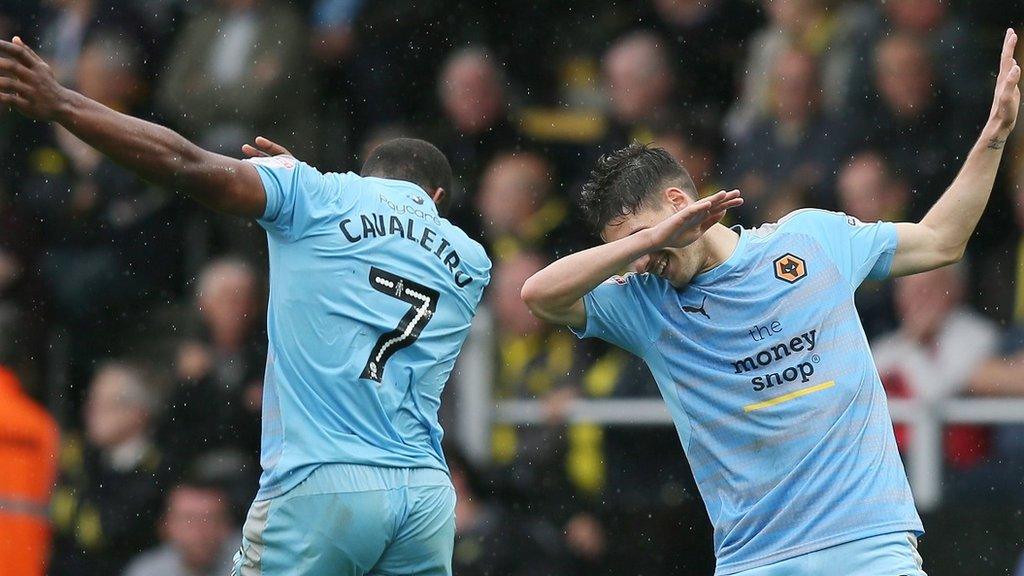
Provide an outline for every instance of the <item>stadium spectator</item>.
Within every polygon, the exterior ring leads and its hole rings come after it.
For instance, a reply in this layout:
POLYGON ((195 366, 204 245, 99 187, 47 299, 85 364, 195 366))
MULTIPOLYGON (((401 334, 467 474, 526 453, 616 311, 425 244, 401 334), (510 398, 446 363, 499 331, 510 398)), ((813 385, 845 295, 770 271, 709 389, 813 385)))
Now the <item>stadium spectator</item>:
POLYGON ((124 576, 222 576, 229 573, 232 567, 232 559, 237 549, 240 530, 234 523, 227 493, 218 484, 197 482, 183 482, 171 489, 168 495, 161 524, 161 546, 140 555, 125 569, 124 576))
POLYGON ((906 216, 913 221, 920 218, 939 196, 955 173, 958 157, 965 153, 969 145, 961 136, 966 132, 964 113, 948 103, 945 89, 936 76, 935 58, 924 41, 907 33, 898 33, 880 41, 874 54, 874 82, 878 95, 877 103, 865 116, 853 123, 857 128, 856 140, 877 148, 889 158, 899 175, 906 180, 913 191, 906 216))
POLYGON ((665 39, 675 73, 677 89, 680 105, 692 110, 703 120, 717 120, 725 107, 734 100, 738 68, 742 61, 745 42, 751 30, 758 28, 760 18, 756 7, 746 0, 652 0, 655 18, 642 21, 645 25, 652 19, 658 34, 665 39))
POLYGON ((699 195, 704 196, 718 191, 721 177, 718 160, 721 144, 717 131, 704 123, 695 121, 686 123, 666 123, 654 128, 651 144, 664 149, 684 166, 691 177, 699 195))
POLYGON ((771 75, 772 104, 766 115, 757 121, 748 136, 732 143, 728 163, 732 185, 742 190, 747 201, 738 215, 751 224, 773 221, 798 208, 809 206, 828 208, 833 206, 832 179, 844 155, 848 140, 846 133, 822 111, 818 62, 807 52, 789 50, 777 55, 771 75))
MULTIPOLYGON (((51 494, 56 476, 56 456, 59 445, 59 434, 57 424, 49 414, 22 390, 19 380, 12 371, 0 364, 0 563, 5 573, 21 576, 41 576, 45 575, 50 552, 51 534, 48 512, 51 494)), ((8 358, 0 346, 0 362, 8 358)))
MULTIPOLYGON (((862 31, 856 57, 851 63, 851 93, 847 103, 855 108, 870 98, 873 53, 880 42, 891 36, 906 34, 920 39, 942 65, 935 69, 936 83, 942 87, 947 103, 964 113, 972 114, 985 108, 988 85, 983 76, 984 67, 978 61, 979 48, 976 31, 965 20, 954 13, 953 4, 945 0, 886 0, 877 2, 869 21, 862 31)), ((971 4, 971 12, 975 13, 977 8, 971 4)))
MULTIPOLYGON (((45 255, 40 264, 53 294, 58 314, 67 321, 91 322, 97 314, 114 315, 142 293, 160 286, 161 277, 153 272, 152 259, 174 258, 168 228, 167 197, 110 161, 60 127, 55 127, 47 141, 30 155, 30 173, 22 184, 22 196, 26 209, 44 223, 43 234, 45 255)), ((136 109, 139 86, 139 66, 141 55, 136 45, 113 36, 97 35, 83 49, 78 69, 80 91, 110 107, 128 112, 136 109)))
POLYGON ((512 297, 517 294, 526 278, 542 268, 546 260, 535 253, 521 252, 496 264, 489 293, 497 327, 496 341, 499 365, 495 383, 495 396, 507 399, 542 399, 546 405, 547 425, 519 432, 512 426, 497 426, 493 432, 493 446, 495 462, 512 470, 507 479, 524 494, 531 494, 556 502, 571 489, 567 476, 564 431, 566 410, 576 396, 580 368, 585 359, 568 333, 548 330, 542 322, 530 313, 520 299, 512 297))
POLYGON ((482 171, 495 155, 502 151, 515 150, 521 145, 522 139, 510 116, 509 103, 506 91, 506 81, 500 66, 491 53, 481 47, 467 47, 452 52, 445 60, 438 80, 437 89, 443 113, 443 123, 434 141, 451 161, 462 188, 457 190, 451 218, 472 236, 478 236, 480 232, 479 216, 473 209, 482 171))
MULTIPOLYGON (((605 564, 610 574, 709 574, 713 572, 712 535, 704 505, 698 494, 685 458, 678 457, 680 438, 672 427, 610 426, 601 430, 603 445, 602 455, 606 477, 600 513, 606 525, 615 528, 617 533, 643 533, 643 539, 608 538, 605 564), (686 546, 676 546, 681 534, 685 534, 686 546), (635 454, 642 445, 645 457, 639 460, 635 454)), ((660 395, 657 384, 642 360, 622 350, 612 348, 602 352, 588 371, 584 386, 593 390, 608 388, 610 397, 618 399, 657 399, 660 395)))
POLYGON ((827 0, 762 0, 763 9, 770 19, 767 26, 747 40, 747 58, 742 70, 740 94, 725 119, 725 132, 731 140, 742 139, 754 130, 757 121, 771 110, 777 97, 778 87, 775 77, 779 59, 785 54, 794 50, 806 53, 819 60, 822 91, 820 98, 823 109, 831 114, 837 112, 848 102, 851 85, 850 70, 856 58, 856 48, 871 20, 871 13, 859 2, 838 3, 827 0))
POLYGON ((499 367, 496 377, 496 397, 507 399, 541 399, 546 417, 542 424, 524 429, 499 424, 491 431, 495 465, 508 472, 502 476, 512 497, 550 522, 562 525, 574 570, 586 573, 604 558, 607 549, 603 523, 589 509, 605 487, 605 466, 603 432, 600 426, 584 423, 568 424, 568 409, 578 397, 600 397, 609 395, 614 381, 610 378, 607 363, 589 354, 566 331, 551 329, 530 313, 521 299, 515 298, 526 279, 544 266, 546 259, 534 253, 523 252, 511 258, 497 262, 489 295, 495 313, 499 367))
POLYGON ((77 72, 81 54, 91 35, 101 31, 107 34, 121 36, 134 28, 131 10, 116 10, 113 4, 106 0, 55 0, 48 3, 53 10, 49 12, 43 12, 43 21, 40 27, 40 54, 46 58, 60 81, 73 84, 78 76, 77 72))
POLYGON ((564 574, 567 557, 564 546, 560 546, 561 536, 552 525, 539 519, 514 514, 499 503, 487 497, 481 473, 468 461, 457 447, 449 444, 444 448, 457 498, 456 511, 456 533, 453 557, 453 572, 462 576, 523 576, 564 574))
POLYGON ((60 474, 53 502, 52 511, 56 534, 51 572, 52 576, 107 576, 120 573, 129 559, 156 542, 154 532, 167 470, 163 456, 152 440, 151 425, 157 404, 153 384, 142 371, 124 363, 110 362, 99 368, 89 388, 84 417, 85 439, 70 435, 65 441, 59 459, 60 474))
MULTIPOLYGON (((123 325, 131 308, 173 286, 177 257, 172 206, 168 194, 154 189, 60 127, 52 127, 28 156, 29 165, 20 183, 19 209, 37 223, 39 235, 37 266, 57 322, 69 330, 73 382, 79 390, 88 370, 87 365, 98 356, 118 352, 118 327, 123 325), (107 338, 94 338, 96 332, 108 333, 107 338)), ((104 32, 92 35, 82 50, 76 71, 80 91, 119 111, 138 112, 142 52, 131 39, 104 32)), ((77 393, 72 392, 71 405, 77 404, 77 393)))
POLYGON ((183 131, 196 138, 199 146, 235 156, 242 144, 253 140, 256 135, 285 135, 291 150, 301 157, 309 157, 313 149, 311 125, 312 89, 304 72, 307 34, 300 15, 287 3, 258 0, 219 0, 188 20, 170 56, 156 96, 160 106, 183 131))
MULTIPOLYGON (((872 342, 872 353, 888 397, 920 399, 926 404, 970 392, 971 375, 996 351, 998 332, 994 323, 972 310, 964 302, 966 283, 964 264, 959 264, 897 279, 895 293, 900 326, 897 330, 872 342)), ((957 470, 966 470, 981 463, 989 451, 989 431, 984 427, 972 425, 951 425, 946 428, 944 445, 947 464, 957 470)), ((897 444, 904 450, 913 441, 904 426, 896 425, 897 444)))
POLYGON ((439 146, 446 152, 472 194, 479 172, 498 151, 513 149, 520 143, 520 136, 510 116, 507 81, 501 70, 501 66, 488 51, 480 47, 467 47, 455 51, 447 56, 439 76, 437 88, 445 123, 438 138, 439 146))
POLYGON ((199 319, 197 333, 184 339, 177 350, 176 383, 160 426, 159 436, 163 446, 182 464, 198 453, 215 448, 236 448, 253 458, 258 452, 260 434, 259 419, 262 396, 262 377, 266 357, 265 340, 261 328, 264 316, 260 309, 259 280, 254 269, 244 261, 232 257, 211 261, 199 275, 195 303, 199 319))
MULTIPOLYGON (((864 222, 887 221, 903 221, 909 192, 904 181, 895 175, 887 160, 876 150, 867 149, 852 155, 838 175, 837 187, 840 210, 864 222)), ((855 295, 855 302, 866 334, 870 340, 896 329, 897 323, 893 299, 892 282, 867 280, 861 285, 855 295)))
MULTIPOLYGON (((1014 295, 1012 323, 1001 336, 999 349, 970 376, 970 391, 973 395, 999 397, 1024 397, 1024 321, 1024 238, 1019 235, 1013 239, 1020 246, 1010 252, 1013 258, 1009 267, 1013 273, 1014 280, 1007 283, 1015 289, 1014 295)), ((993 440, 993 460, 997 463, 986 470, 986 478, 975 478, 985 486, 995 486, 1005 497, 1012 498, 1019 494, 1020 480, 1024 471, 1024 424, 1008 424, 996 427, 993 440)), ((1017 185, 1014 194, 1015 215, 1020 230, 1024 231, 1024 186, 1017 185)))
POLYGON ((675 104, 673 98, 676 87, 675 72, 663 39, 651 31, 638 31, 626 35, 616 40, 604 55, 603 65, 604 79, 610 106, 611 126, 607 147, 615 147, 633 140, 648 142, 652 139, 652 128, 675 115, 675 104))
POLYGON ((483 172, 477 199, 477 208, 481 216, 485 237, 494 261, 510 258, 522 250, 534 250, 549 253, 563 251, 573 240, 573 230, 569 229, 569 208, 563 198, 555 193, 557 184, 551 163, 540 153, 528 152, 500 152, 487 166, 483 172))
MULTIPOLYGON (((0 334, 11 335, 19 341, 31 340, 30 334, 34 334, 36 325, 41 320, 36 313, 30 329, 28 312, 33 296, 34 259, 37 239, 33 233, 34 227, 16 207, 0 184, 0 334)), ((16 343, 10 338, 2 338, 0 342, 0 358, 11 358, 8 348, 16 343)))

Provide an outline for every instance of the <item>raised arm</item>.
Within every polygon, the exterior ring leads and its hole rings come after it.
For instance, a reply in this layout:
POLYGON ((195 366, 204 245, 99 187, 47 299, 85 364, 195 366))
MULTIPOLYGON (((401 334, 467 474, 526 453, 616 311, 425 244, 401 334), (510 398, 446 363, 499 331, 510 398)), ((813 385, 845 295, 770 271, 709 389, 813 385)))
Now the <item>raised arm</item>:
POLYGON ((156 184, 188 193, 192 198, 217 211, 241 216, 256 217, 262 215, 267 200, 259 175, 254 167, 245 162, 203 150, 172 130, 115 111, 59 84, 47 64, 17 37, 13 42, 0 41, 0 104, 10 106, 26 116, 39 120, 57 122, 79 138, 121 165, 137 173, 143 178, 156 184))
POLYGON ((937 268, 960 260, 988 202, 1007 138, 1015 125, 1020 104, 1020 88, 1021 68, 1013 57, 1018 35, 1010 28, 1005 36, 993 103, 989 118, 980 137, 968 155, 963 166, 950 186, 919 223, 897 223, 898 246, 894 256, 891 272, 893 276, 909 275, 937 268))
POLYGON ((621 239, 570 255, 551 264, 527 280, 521 291, 522 298, 534 314, 543 320, 580 329, 586 326, 586 312, 583 297, 610 277, 626 269, 631 263, 647 254, 668 247, 681 247, 691 244, 722 218, 727 210, 740 205, 742 201, 739 191, 722 192, 690 204, 659 224, 621 239))

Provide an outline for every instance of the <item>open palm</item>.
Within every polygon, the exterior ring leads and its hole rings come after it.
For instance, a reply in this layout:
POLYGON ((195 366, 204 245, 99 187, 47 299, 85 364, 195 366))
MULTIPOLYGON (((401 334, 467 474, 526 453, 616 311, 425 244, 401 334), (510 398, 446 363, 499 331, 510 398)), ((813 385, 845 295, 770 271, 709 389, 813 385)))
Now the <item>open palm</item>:
POLYGON ((1008 29, 1005 37, 1001 55, 1000 64, 992 108, 990 115, 990 121, 994 123, 1001 136, 1005 137, 1014 128, 1020 107, 1021 95, 1019 85, 1021 74, 1021 68, 1014 58, 1014 53, 1017 43, 1018 36, 1013 29, 1008 29))
POLYGON ((701 200, 692 203, 684 207, 662 222, 650 229, 650 236, 653 249, 670 248, 682 248, 696 241, 712 226, 720 221, 724 216, 727 210, 741 205, 743 201, 738 190, 722 191, 701 200))

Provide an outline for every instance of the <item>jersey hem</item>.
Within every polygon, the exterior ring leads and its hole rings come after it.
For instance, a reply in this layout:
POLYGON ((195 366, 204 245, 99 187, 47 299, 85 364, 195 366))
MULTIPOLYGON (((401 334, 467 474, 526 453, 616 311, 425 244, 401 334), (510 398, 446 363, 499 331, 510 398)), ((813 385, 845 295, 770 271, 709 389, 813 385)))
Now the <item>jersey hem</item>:
POLYGON ((895 532, 906 531, 914 532, 918 537, 924 533, 923 527, 920 522, 912 522, 900 521, 875 526, 814 541, 779 551, 767 556, 753 560, 717 566, 713 576, 728 576, 775 563, 835 546, 866 538, 883 535, 895 532))
POLYGON ((364 462, 333 461, 317 463, 301 469, 301 475, 295 475, 289 478, 287 483, 282 483, 259 488, 253 501, 261 501, 273 499, 284 495, 292 491, 317 470, 323 466, 338 465, 346 465, 397 470, 411 470, 420 469, 441 471, 450 478, 451 474, 447 467, 426 465, 399 466, 364 462))

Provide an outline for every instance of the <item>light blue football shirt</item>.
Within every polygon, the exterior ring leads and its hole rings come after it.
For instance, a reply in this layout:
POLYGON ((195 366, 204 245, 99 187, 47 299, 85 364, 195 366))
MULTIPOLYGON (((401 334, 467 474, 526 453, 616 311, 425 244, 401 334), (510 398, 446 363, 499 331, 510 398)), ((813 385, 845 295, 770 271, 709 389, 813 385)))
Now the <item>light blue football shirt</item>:
POLYGON ((896 444, 885 395, 854 305, 854 291, 865 278, 887 277, 897 244, 895 225, 888 223, 865 224, 843 214, 804 209, 757 229, 742 229, 736 250, 724 263, 696 277, 681 290, 655 275, 630 275, 609 280, 584 297, 588 323, 581 337, 598 337, 631 351, 648 362, 667 404, 714 528, 718 575, 731 574, 861 538, 897 531, 923 532, 896 444))
POLYGON ((257 501, 287 492, 323 463, 346 463, 393 467, 421 467, 448 470, 441 449, 442 430, 437 418, 441 392, 451 372, 489 278, 491 264, 483 248, 439 214, 426 192, 410 182, 319 171, 288 156, 251 160, 260 174, 267 197, 266 211, 258 221, 268 236, 270 271, 268 326, 269 346, 264 389, 261 464, 263 469, 257 501))

